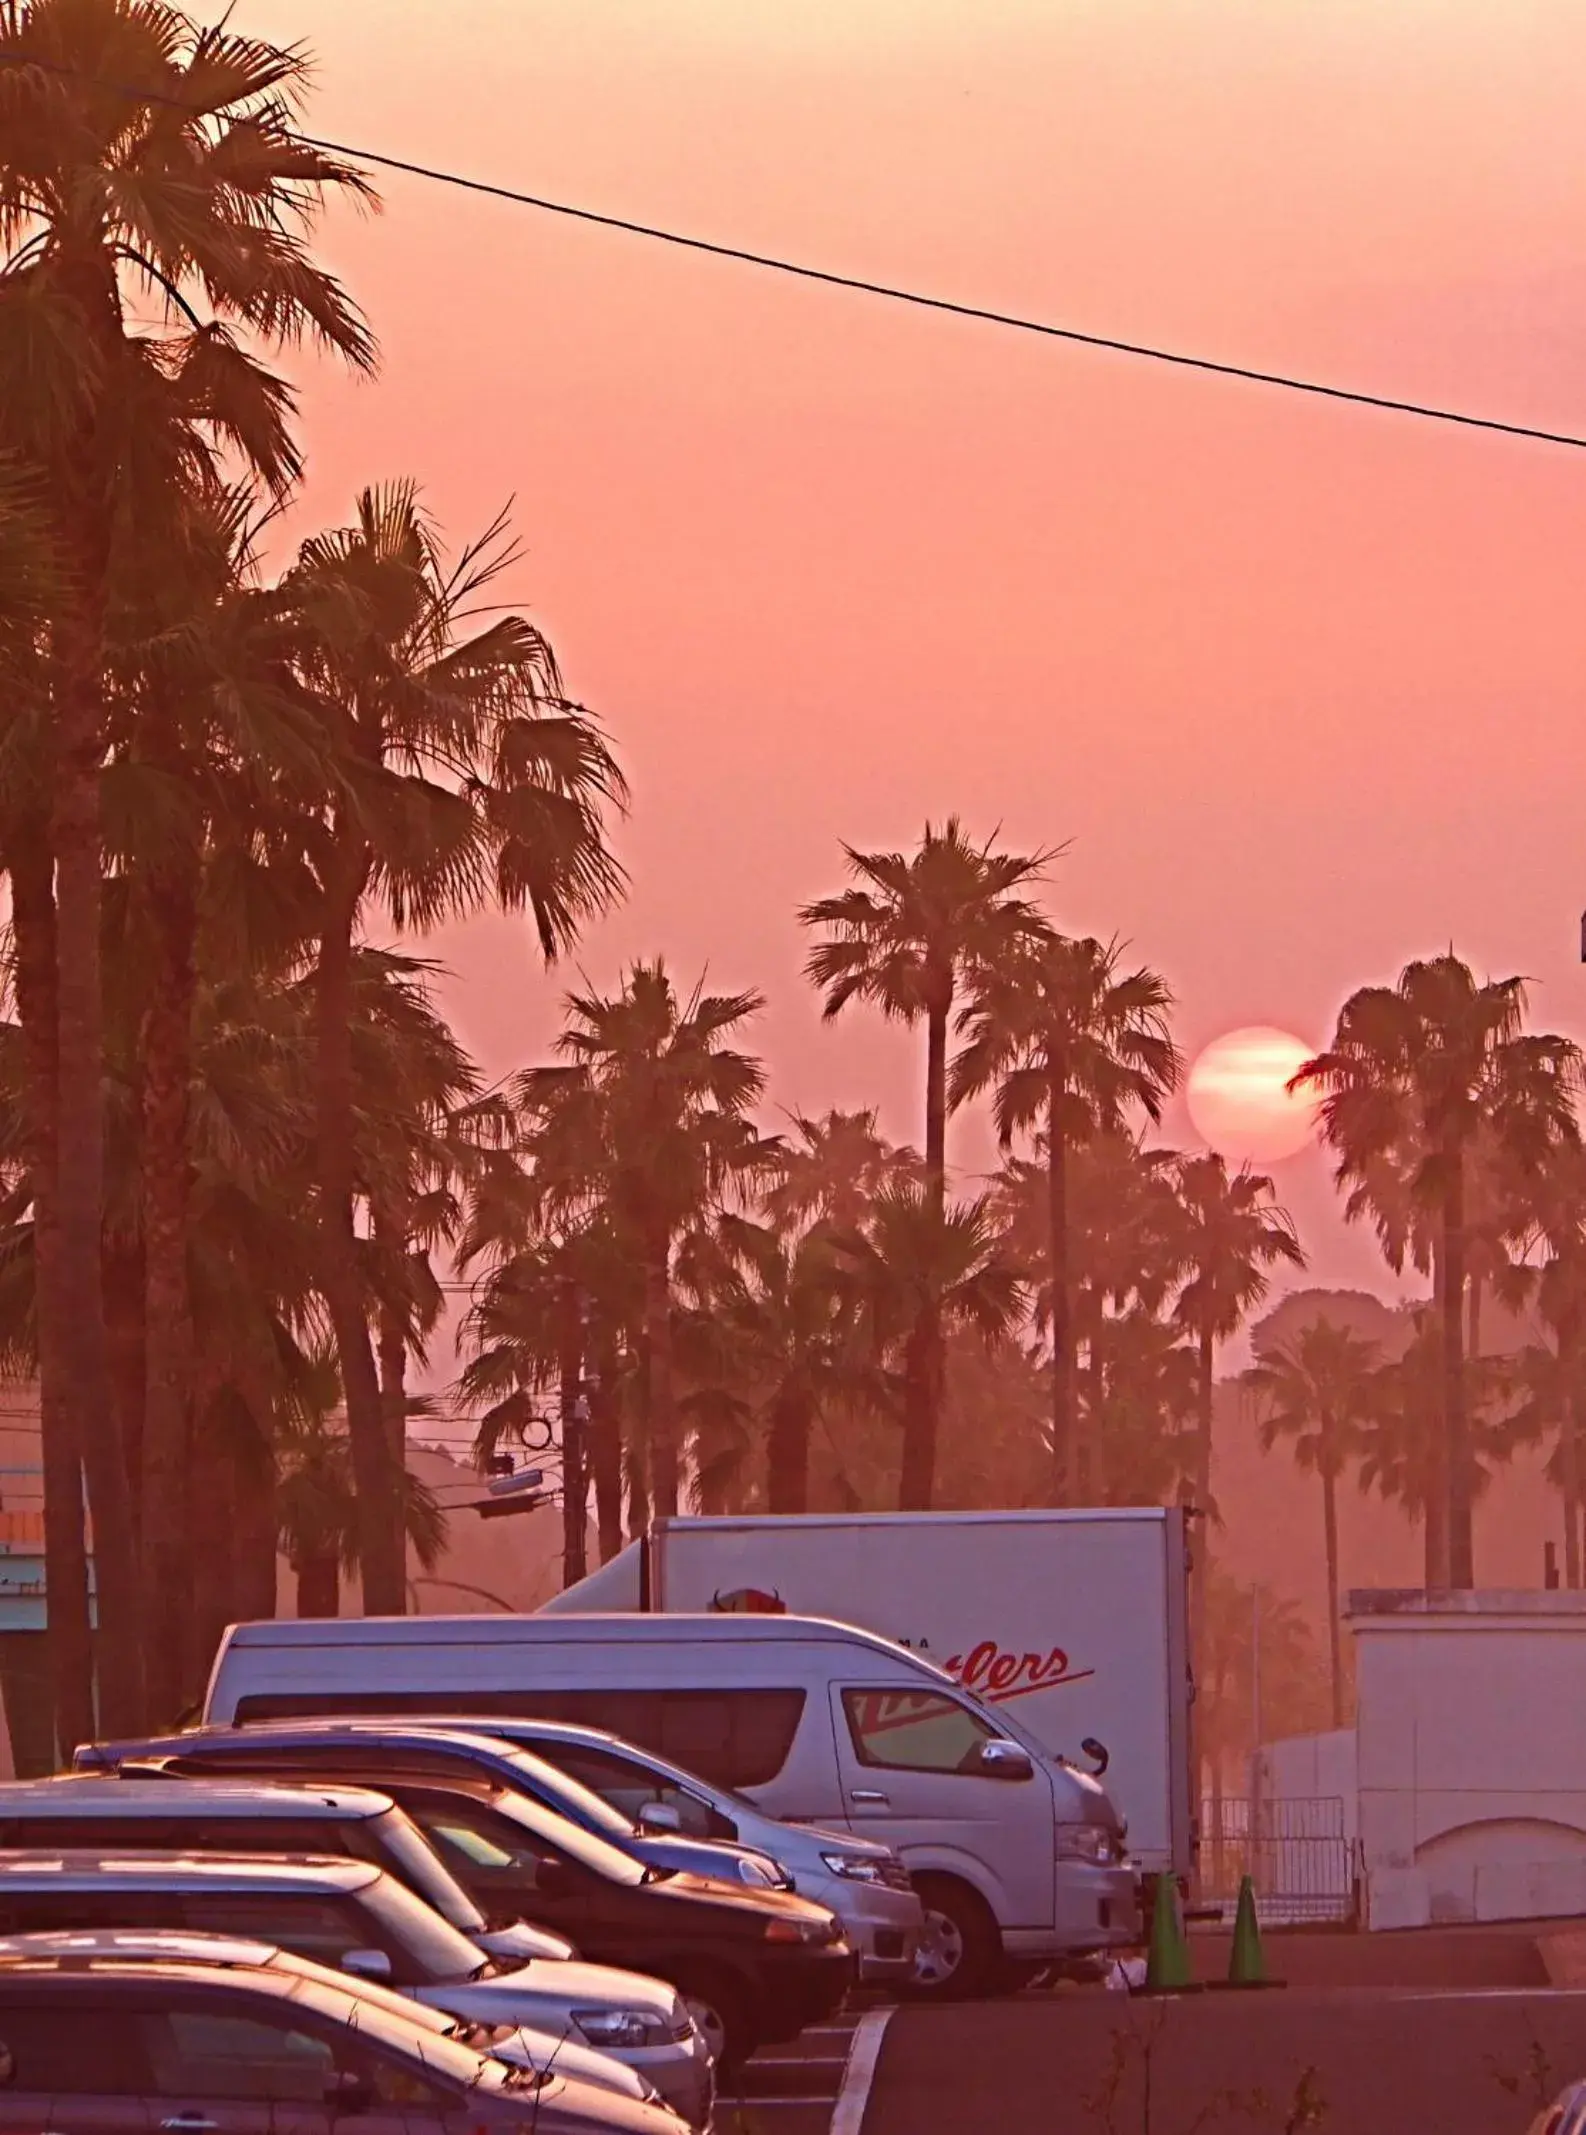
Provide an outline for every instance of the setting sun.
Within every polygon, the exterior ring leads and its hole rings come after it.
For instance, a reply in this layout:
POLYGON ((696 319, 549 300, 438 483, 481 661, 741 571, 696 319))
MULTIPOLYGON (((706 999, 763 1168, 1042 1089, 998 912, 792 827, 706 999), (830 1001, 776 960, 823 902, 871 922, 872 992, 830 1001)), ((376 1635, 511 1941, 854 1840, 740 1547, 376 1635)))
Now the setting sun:
POLYGON ((1315 1101, 1288 1090, 1287 1083, 1315 1049, 1291 1034, 1265 1026, 1238 1029, 1210 1043, 1197 1058, 1188 1077, 1186 1096, 1192 1121, 1207 1143, 1230 1158, 1272 1161, 1296 1154, 1312 1136, 1316 1113, 1315 1101))

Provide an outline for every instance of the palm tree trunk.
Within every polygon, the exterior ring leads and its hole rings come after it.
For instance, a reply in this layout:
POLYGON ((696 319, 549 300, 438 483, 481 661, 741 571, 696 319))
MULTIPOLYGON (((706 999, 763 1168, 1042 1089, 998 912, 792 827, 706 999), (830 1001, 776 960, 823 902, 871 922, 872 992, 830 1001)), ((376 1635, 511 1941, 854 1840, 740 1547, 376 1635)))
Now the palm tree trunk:
POLYGON ((1208 1329, 1198 1336, 1197 1355, 1196 1410, 1197 1420, 1192 1504, 1201 1517, 1192 1545, 1189 1596, 1191 1665, 1198 1682, 1206 1666, 1207 1604, 1214 1396, 1215 1339, 1208 1329))
POLYGON ((586 1453, 587 1407, 583 1386, 585 1329, 581 1294, 576 1284, 568 1280, 562 1285, 559 1378, 563 1484, 563 1588, 569 1587, 585 1576, 588 1486, 586 1453))
POLYGON ((101 977, 102 871, 101 775, 103 736, 101 664, 104 572, 94 567, 82 581, 77 611, 58 625, 54 781, 51 835, 55 858, 58 1133, 56 1205, 61 1286, 71 1311, 67 1397, 75 1409, 90 1502, 98 1618, 99 1712, 103 1728, 115 1734, 139 1731, 145 1715, 139 1578, 125 1454, 118 1425, 108 1350, 101 1264, 104 1195, 103 1012, 101 977))
POLYGON ((1447 1180, 1443 1212, 1443 1238, 1446 1275, 1443 1303, 1443 1366, 1444 1432, 1447 1468, 1449 1586, 1469 1590, 1474 1584, 1472 1515, 1473 1487, 1464 1347, 1464 1315, 1467 1241, 1465 1232, 1463 1150, 1452 1144, 1444 1150, 1447 1180))
POLYGON ((1560 1490, 1563 1511, 1565 1586, 1570 1590, 1579 1590, 1582 1582, 1580 1523, 1580 1457, 1582 1400, 1579 1388, 1581 1365, 1580 1329, 1572 1316, 1559 1328, 1558 1343, 1562 1370, 1566 1389, 1559 1419, 1559 1450, 1560 1490))
POLYGON ((1337 1479, 1329 1466, 1324 1466, 1322 1480, 1332 1711, 1332 1725, 1335 1730, 1344 1727, 1343 1680, 1339 1594, 1339 1545, 1337 1507, 1337 1479))
POLYGON ((189 1291, 188 1240, 192 1172, 188 1138, 199 868, 193 864, 169 870, 152 885, 150 904, 155 949, 141 1042, 140 1192, 143 1240, 143 1423, 139 1462, 140 1542, 143 1566, 147 1693, 152 1717, 180 1709, 184 1624, 190 1603, 190 1510, 188 1498, 191 1424, 192 1334, 189 1291))
POLYGON ((406 1460, 408 1334, 400 1313, 387 1303, 378 1308, 377 1366, 383 1416, 392 1459, 399 1471, 406 1460))
POLYGON ((1052 1362, 1051 1401, 1051 1505, 1060 1507, 1072 1501, 1074 1477, 1074 1382, 1072 1284, 1070 1268, 1067 1145, 1059 1124, 1060 1091, 1055 1077, 1047 1101, 1047 1170, 1048 1234, 1051 1282, 1052 1362))
POLYGON ((84 1481, 77 1407, 70 1397, 70 1330, 61 1280, 59 1230, 56 1201, 57 1103, 53 868, 46 840, 38 829, 15 837, 9 849, 15 992, 22 1037, 26 1095, 27 1162, 33 1215, 35 1307, 40 1376, 40 1411, 44 1496, 46 1642, 57 1745, 63 1753, 94 1737, 94 1672, 84 1515, 84 1481))
POLYGON ((922 1308, 906 1340, 904 1365, 902 1452, 899 1493, 899 1511, 926 1511, 933 1510, 938 1421, 942 1375, 939 1312, 930 1304, 922 1308))
POLYGON ((190 1494, 192 1528, 192 1600, 188 1637, 189 1669, 196 1675, 211 1662, 224 1629, 233 1619, 233 1534, 238 1512, 235 1471, 222 1420, 212 1412, 195 1418, 191 1455, 190 1494))
POLYGON ((339 1358, 358 1511, 359 1557, 364 1611, 380 1615, 405 1614, 407 1600, 405 1542, 400 1492, 370 1330, 354 1215, 352 1012, 353 932, 367 877, 368 857, 353 846, 329 886, 317 968, 317 1123, 321 1277, 339 1358))
POLYGON ((925 1162, 927 1188, 936 1206, 940 1208, 945 1202, 945 1128, 947 1104, 947 1048, 951 995, 949 990, 946 1001, 931 1006, 927 1013, 927 1040, 925 1162))
MULTIPOLYGON (((1431 1434, 1424 1509, 1424 1580, 1428 1591, 1446 1590, 1450 1585, 1448 1447, 1443 1415, 1439 1415, 1431 1434)), ((1433 1282, 1434 1311, 1440 1330, 1440 1340, 1446 1341, 1448 1283, 1445 1251, 1441 1239, 1434 1250, 1433 1282)))
POLYGON ((767 1451, 767 1502, 770 1513, 795 1515, 807 1513, 811 1419, 811 1404, 800 1388, 783 1389, 772 1405, 767 1451))
POLYGON ((146 1352, 144 1309, 145 1279, 141 1251, 127 1245, 115 1250, 107 1245, 101 1258, 105 1302, 107 1345, 121 1442, 124 1448, 129 1477, 129 1510, 134 1540, 142 1562, 142 1460, 145 1422, 146 1352))
POLYGON ((340 1612, 340 1566, 334 1550, 301 1556, 296 1569, 295 1611, 299 1618, 335 1618, 340 1612))
POLYGON ((662 1237, 654 1240, 645 1269, 646 1427, 650 1506, 653 1517, 671 1517, 677 1514, 679 1491, 679 1458, 672 1365, 670 1242, 662 1237))
POLYGON ((615 1393, 616 1353, 608 1348, 600 1351, 598 1381, 590 1386, 589 1464, 594 1487, 599 1553, 603 1565, 623 1548, 622 1440, 615 1393))

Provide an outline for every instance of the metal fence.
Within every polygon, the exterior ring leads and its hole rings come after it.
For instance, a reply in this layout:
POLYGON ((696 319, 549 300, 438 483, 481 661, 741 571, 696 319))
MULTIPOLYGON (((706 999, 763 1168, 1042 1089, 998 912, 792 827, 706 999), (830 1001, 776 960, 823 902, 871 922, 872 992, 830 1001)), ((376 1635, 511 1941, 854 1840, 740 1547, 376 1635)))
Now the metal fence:
POLYGON ((1252 1877, 1259 1916, 1268 1923, 1351 1922, 1357 1915, 1359 1878, 1355 1843, 1346 1835, 1343 1797, 1222 1797, 1206 1797, 1202 1803, 1199 1856, 1199 1903, 1232 1917, 1243 1876, 1252 1877))

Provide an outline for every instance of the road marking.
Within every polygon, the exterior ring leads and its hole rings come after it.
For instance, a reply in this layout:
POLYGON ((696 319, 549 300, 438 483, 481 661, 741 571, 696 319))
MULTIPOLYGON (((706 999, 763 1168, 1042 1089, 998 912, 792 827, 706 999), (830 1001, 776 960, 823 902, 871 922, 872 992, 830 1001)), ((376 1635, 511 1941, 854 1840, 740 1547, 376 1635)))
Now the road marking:
POLYGON ((830 2135, 860 2135, 885 2031, 894 2011, 889 2008, 868 2011, 859 2018, 839 2096, 831 2121, 830 2135))

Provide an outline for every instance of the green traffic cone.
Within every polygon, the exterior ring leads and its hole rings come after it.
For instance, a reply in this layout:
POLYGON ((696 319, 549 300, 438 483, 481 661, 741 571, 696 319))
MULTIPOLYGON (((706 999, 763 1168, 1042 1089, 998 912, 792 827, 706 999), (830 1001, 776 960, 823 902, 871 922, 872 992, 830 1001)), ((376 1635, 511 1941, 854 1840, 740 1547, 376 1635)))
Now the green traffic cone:
POLYGON ((1268 1976, 1260 1938, 1253 1881, 1247 1873, 1241 1880, 1238 1897, 1227 1984, 1236 1987, 1260 1987, 1274 1984, 1268 1976))
POLYGON ((1193 1987, 1192 1967, 1181 1913, 1177 1878, 1165 1870, 1157 1878, 1153 1905, 1145 1987, 1147 1993, 1183 1992, 1193 1987))

